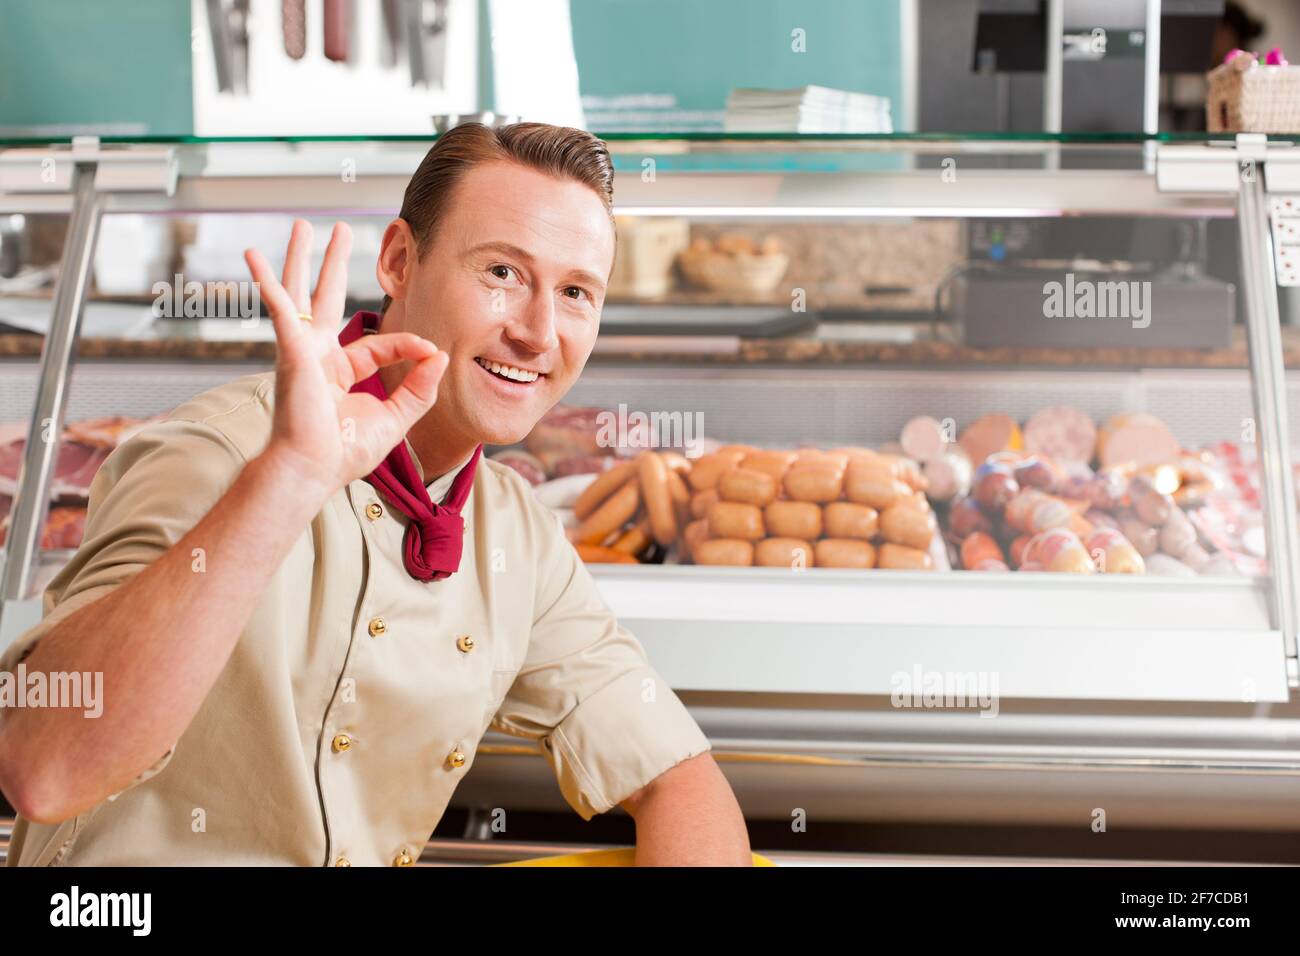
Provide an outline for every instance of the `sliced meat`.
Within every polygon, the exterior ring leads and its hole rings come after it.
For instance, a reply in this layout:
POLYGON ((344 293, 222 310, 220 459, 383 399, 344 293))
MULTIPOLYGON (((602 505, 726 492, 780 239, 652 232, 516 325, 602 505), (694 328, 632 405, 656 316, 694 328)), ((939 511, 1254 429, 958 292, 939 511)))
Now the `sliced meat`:
POLYGON ((1138 466, 1153 465, 1176 461, 1181 453, 1181 448, 1166 424, 1154 416, 1142 412, 1112 416, 1098 434, 1098 454, 1102 467, 1107 468, 1119 465, 1133 464, 1138 466))
POLYGON ((573 475, 599 473, 607 470, 618 463, 618 459, 612 456, 598 455, 585 455, 560 459, 553 464, 551 475, 556 478, 573 475))
POLYGON ((959 438, 959 443, 966 452, 973 466, 977 467, 982 464, 989 455, 997 452, 1019 450, 1023 447, 1021 432, 1015 420, 1004 414, 993 413, 981 417, 967 427, 959 438))
MULTIPOLYGON (((65 440, 60 446, 50 487, 50 499, 69 498, 88 499, 90 483, 99 467, 111 451, 105 448, 95 448, 65 440)), ((22 466, 25 441, 17 441, 0 448, 0 495, 13 496, 16 492, 19 473, 22 466)))
POLYGON ((900 444, 906 455, 921 463, 925 463, 939 456, 943 451, 947 443, 942 426, 937 420, 928 416, 918 416, 908 421, 904 426, 900 435, 900 444))
POLYGON ((1055 406, 1040 410, 1027 421, 1024 428, 1024 444, 1027 451, 1043 455, 1057 462, 1089 463, 1092 459, 1096 448, 1097 430, 1090 416, 1077 409, 1066 406, 1055 406))
POLYGON ((108 416, 68 423, 65 429, 65 439, 69 439, 91 447, 114 448, 146 425, 164 419, 165 413, 147 419, 143 419, 126 416, 108 416))

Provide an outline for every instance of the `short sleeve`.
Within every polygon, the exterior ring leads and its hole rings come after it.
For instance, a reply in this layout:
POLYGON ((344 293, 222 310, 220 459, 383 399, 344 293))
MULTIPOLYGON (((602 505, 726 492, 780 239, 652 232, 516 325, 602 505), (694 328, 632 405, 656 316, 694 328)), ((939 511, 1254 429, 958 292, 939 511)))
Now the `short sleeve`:
POLYGON ((620 624, 600 596, 592 576, 564 534, 558 515, 547 511, 542 544, 534 622, 524 662, 492 723, 501 732, 539 740, 567 802, 584 820, 608 811, 677 763, 709 750, 711 745, 685 706, 650 664, 640 643, 620 624))
MULTIPOLYGON (((147 426, 112 450, 91 481, 83 542, 42 593, 43 618, 0 652, 0 671, 13 672, 32 652, 43 636, 72 614, 106 596, 153 562, 189 531, 223 495, 246 462, 234 445, 214 426, 197 421, 167 420, 147 426)), ((163 769, 174 751, 170 751, 134 782, 141 782, 163 769)))

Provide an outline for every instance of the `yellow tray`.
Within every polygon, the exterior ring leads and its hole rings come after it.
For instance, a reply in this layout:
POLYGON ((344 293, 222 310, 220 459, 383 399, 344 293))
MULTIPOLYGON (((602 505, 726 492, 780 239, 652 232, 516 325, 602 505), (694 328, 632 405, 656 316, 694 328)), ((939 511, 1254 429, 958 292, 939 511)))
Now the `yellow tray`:
MULTIPOLYGON (((492 865, 499 866, 557 866, 580 867, 624 866, 629 867, 634 865, 635 848, 619 848, 543 857, 492 865)), ((757 853, 752 853, 753 866, 771 867, 775 865, 771 860, 757 853)))

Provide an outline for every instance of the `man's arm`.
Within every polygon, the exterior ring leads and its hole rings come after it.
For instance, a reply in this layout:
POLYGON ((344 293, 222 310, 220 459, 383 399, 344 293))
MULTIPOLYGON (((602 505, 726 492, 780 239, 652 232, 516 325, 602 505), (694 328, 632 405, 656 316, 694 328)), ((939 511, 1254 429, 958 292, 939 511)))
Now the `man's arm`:
POLYGON ((296 473, 271 452, 251 460, 207 515, 156 560, 125 583, 68 616, 39 640, 25 662, 28 672, 102 672, 105 701, 101 716, 89 720, 76 708, 24 708, 8 710, 0 724, 0 789, 19 813, 34 822, 53 823, 79 814, 126 787, 174 744, 192 720, 226 662, 268 580, 320 507, 314 496, 305 495, 296 473), (194 571, 194 548, 206 554, 203 574, 194 571))
POLYGON ((36 822, 57 822, 77 815, 132 784, 176 744, 220 674, 270 578, 318 511, 339 487, 370 473, 434 403, 447 359, 431 342, 409 333, 370 334, 344 348, 338 342, 346 292, 346 267, 351 245, 349 228, 339 222, 326 251, 315 293, 310 293, 311 226, 300 219, 294 225, 280 282, 260 254, 250 249, 245 257, 274 323, 277 346, 273 423, 265 449, 245 465, 228 487, 231 459, 220 460, 220 477, 204 471, 218 463, 211 426, 199 443, 158 448, 163 475, 155 467, 131 470, 98 502, 92 496, 86 539, 94 532, 96 552, 77 552, 93 570, 70 581, 71 600, 87 603, 44 629, 25 661, 29 671, 102 672, 105 700, 101 717, 87 720, 80 710, 47 708, 0 711, 0 789, 22 815, 36 822), (348 390, 383 366, 400 363, 408 367, 403 381, 385 401, 348 390), (193 549, 206 554, 204 573, 193 571, 193 549), (186 448, 200 457, 187 462, 186 448))
POLYGON ((687 759, 661 774, 620 804, 636 821, 636 866, 752 866, 752 856, 745 821, 733 793, 711 754, 703 753, 687 759))

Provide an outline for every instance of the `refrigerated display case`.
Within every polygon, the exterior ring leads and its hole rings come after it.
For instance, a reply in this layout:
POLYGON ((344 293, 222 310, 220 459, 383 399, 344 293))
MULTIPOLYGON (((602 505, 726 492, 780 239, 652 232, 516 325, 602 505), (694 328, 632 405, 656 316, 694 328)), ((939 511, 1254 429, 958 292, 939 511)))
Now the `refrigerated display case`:
MULTIPOLYGON (((836 254, 828 230, 877 223, 955 223, 964 239, 944 286, 990 246, 968 223, 1208 222, 1225 226, 1240 248, 1240 320, 1220 346, 1183 345, 1169 315, 1151 341, 1128 334, 1087 344, 972 345, 933 312, 939 283, 906 321, 883 322, 840 284, 747 293, 676 292, 609 303, 634 319, 607 325, 567 404, 698 414, 712 439, 767 448, 885 446, 916 415, 966 425, 995 412, 1021 423, 1046 407, 1071 406, 1101 424, 1114 415, 1144 413, 1164 423, 1185 450, 1231 442, 1256 453, 1262 574, 1143 575, 708 567, 677 562, 591 566, 606 600, 700 721, 749 818, 788 819, 797 808, 822 819, 1092 824, 1102 807, 1113 825, 1300 830, 1300 712, 1295 708, 1298 544, 1288 428, 1300 408, 1285 369, 1300 363, 1300 343, 1280 321, 1269 202, 1300 191, 1300 163, 1288 138, 1071 135, 695 136, 611 137, 619 217, 685 220, 696 232, 797 229, 823 258, 836 254), (791 326, 681 328, 685 312, 742 304, 800 313, 791 326), (951 707, 926 695, 927 682, 946 690, 969 680, 976 706, 951 707)), ((347 218, 396 215, 404 185, 432 141, 396 139, 192 140, 144 143, 16 144, 0 153, 0 207, 70 213, 72 225, 41 364, 33 422, 64 419, 68 403, 80 401, 80 414, 154 414, 217 382, 271 363, 269 327, 252 337, 211 335, 196 323, 158 322, 132 339, 77 339, 97 216, 128 212, 176 216, 264 212, 347 218)), ((490 732, 453 805, 469 808, 562 809, 547 765, 532 745, 490 732)), ((32 617, 37 509, 47 490, 53 451, 32 444, 20 490, 3 584, 5 634, 32 617)), ((4 354, 35 357, 31 343, 9 343, 4 354)), ((998 225, 995 248, 1012 242, 998 225)))

